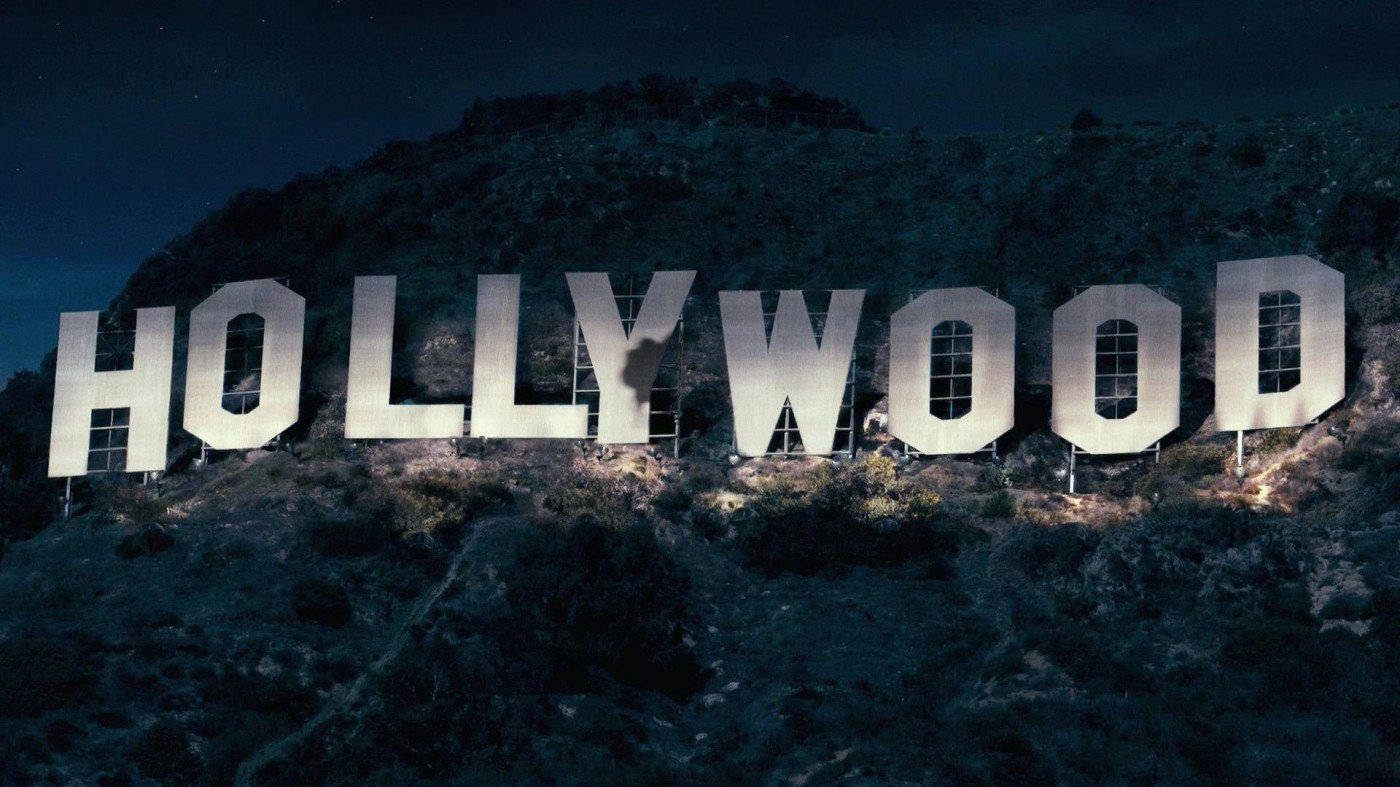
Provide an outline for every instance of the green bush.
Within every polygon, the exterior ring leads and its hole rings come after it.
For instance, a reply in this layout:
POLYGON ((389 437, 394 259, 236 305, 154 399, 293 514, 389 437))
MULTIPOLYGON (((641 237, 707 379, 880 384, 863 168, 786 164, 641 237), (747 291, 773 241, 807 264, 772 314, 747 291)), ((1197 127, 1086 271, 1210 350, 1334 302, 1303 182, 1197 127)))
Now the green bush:
POLYGON ((961 167, 968 170, 974 169, 983 163, 987 157, 986 149, 971 137, 963 136, 954 141, 955 157, 961 167))
POLYGON ((1103 119, 1087 108, 1078 111, 1073 117, 1069 126, 1070 130, 1074 132, 1083 132, 1092 130, 1103 126, 1103 119))
POLYGON ((981 467, 978 475, 977 486, 978 491, 990 492, 1009 488, 1013 482, 1013 470, 1001 461, 981 467))
MULTIPOLYGON (((368 767, 384 767, 387 755, 408 765, 422 779, 461 779, 466 761, 495 760, 512 751, 523 751, 531 733, 540 729, 543 704, 503 699, 525 687, 500 664, 504 659, 491 641, 476 636, 464 641, 450 641, 432 634, 408 650, 389 668, 378 692, 384 713, 369 716, 364 727, 369 741, 360 742, 355 758, 368 767)), ((305 773, 307 780, 319 779, 320 773, 305 773)), ((345 756, 337 751, 335 759, 345 756)))
POLYGON ((1391 421, 1374 424, 1359 434, 1355 434, 1346 442, 1337 464, 1344 469, 1353 470, 1361 476, 1362 482, 1358 487, 1366 493, 1355 497, 1355 502, 1362 504, 1369 503, 1376 511, 1388 511, 1400 506, 1400 451, 1395 448, 1400 432, 1400 423, 1391 421))
POLYGON ((682 512, 691 508, 697 498, 721 487, 724 483, 724 476, 709 464, 696 462, 687 464, 682 472, 667 476, 664 488, 653 497, 653 504, 659 511, 682 512))
POLYGON ((201 699, 207 707, 219 707, 223 712, 238 716, 251 712, 274 720, 289 721, 305 718, 317 708, 318 700, 315 691, 299 683, 294 673, 289 671, 274 675, 263 675, 252 668, 231 668, 211 675, 201 694, 201 699))
POLYGON ((999 489, 988 496, 983 502, 981 509, 981 516, 990 519, 1014 519, 1020 514, 1020 507, 1015 497, 1009 490, 999 489))

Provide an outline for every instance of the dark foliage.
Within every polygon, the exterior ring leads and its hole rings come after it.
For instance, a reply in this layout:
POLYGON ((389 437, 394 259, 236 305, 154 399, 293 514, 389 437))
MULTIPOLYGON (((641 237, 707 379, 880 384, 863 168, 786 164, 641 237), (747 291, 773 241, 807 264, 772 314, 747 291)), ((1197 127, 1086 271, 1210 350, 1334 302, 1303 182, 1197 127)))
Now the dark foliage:
POLYGON ((1368 250, 1380 256, 1385 254, 1400 232, 1400 201, 1391 195, 1368 191, 1349 190, 1343 193, 1327 215, 1321 231, 1319 243, 1322 249, 1330 252, 1368 250))
POLYGON ((522 707, 511 708, 492 699, 502 680, 510 680, 515 690, 523 688, 520 681, 502 671, 503 655, 479 638, 463 643, 432 636, 416 646, 394 665, 385 682, 381 699, 392 715, 371 721, 369 735, 379 750, 372 755, 372 764, 383 766, 386 753, 410 766, 419 777, 442 779, 457 775, 464 759, 500 758, 502 748, 525 744, 526 731, 538 726, 541 709, 527 702, 522 707))
POLYGON ((29 539, 50 523, 57 513, 57 488, 46 477, 48 411, 52 400, 51 382, 30 370, 17 372, 0 392, 0 541, 29 539))
POLYGON ((301 619, 337 628, 346 626, 352 618, 353 613, 346 591, 338 584, 328 579, 316 578, 299 581, 292 589, 292 608, 297 617, 301 619))
POLYGON ((971 137, 964 136, 956 139, 954 146, 956 159, 960 166, 969 170, 974 169, 982 164, 987 158, 986 149, 971 137))
POLYGON ((1085 526, 1072 524, 1053 527, 1021 524, 1017 526, 1007 538, 1008 553, 1019 567, 1028 575, 1035 578, 1066 577, 1079 570, 1087 556, 1092 553, 1099 540, 1097 534, 1085 526))
POLYGON ((647 173, 628 184, 628 190, 634 197, 661 202, 673 202, 684 198, 693 193, 693 189, 679 177, 647 173))
POLYGON ((1261 167, 1266 161, 1266 156, 1263 144, 1256 135, 1247 135, 1231 145, 1227 152, 1231 160, 1239 166, 1248 168, 1261 167))
POLYGON ((519 628, 533 645, 556 658, 555 678, 563 688, 587 686, 589 668, 600 668, 621 682, 683 698, 697 689, 704 676, 684 641, 689 585, 686 576, 658 543, 649 526, 638 524, 615 530, 586 514, 559 530, 543 530, 536 541, 521 552, 506 577, 510 602, 520 617, 519 628))
POLYGON ((0 541, 11 540, 22 540, 32 537, 42 530, 55 518, 56 500, 52 484, 43 479, 36 473, 27 473, 16 479, 0 477, 0 541))
POLYGON ((992 519, 1007 519, 1014 518, 1018 512, 1018 506, 1014 497, 1008 490, 998 489, 986 498, 981 509, 981 516, 992 519))
POLYGON ((135 765, 142 775, 152 778, 187 784, 193 782, 202 772, 202 764, 192 745, 190 737, 185 728, 172 720, 161 718, 142 734, 128 752, 128 758, 135 765))
POLYGON ((16 633, 0 644, 0 716, 33 716, 86 698, 94 688, 97 678, 97 664, 91 651, 92 643, 86 638, 70 636, 43 634, 27 635, 16 633))
MULTIPOLYGON (((1391 511, 1400 510, 1400 452, 1394 448, 1400 435, 1400 427, 1393 423, 1387 428, 1374 427, 1348 441, 1338 461, 1339 465, 1360 474, 1369 492, 1370 508, 1377 514, 1391 511)), ((1360 507, 1368 502, 1365 497, 1356 501, 1360 507)))
POLYGON ((1083 132, 1092 130, 1103 126, 1103 119, 1087 108, 1078 111, 1072 119, 1069 127, 1072 132, 1083 132))
POLYGON ((923 561, 932 576, 947 576, 961 540, 971 534, 967 526, 940 513, 937 496, 912 488, 901 488, 882 461, 874 460, 858 467, 819 475, 813 483, 801 487, 780 482, 760 492, 737 521, 738 543, 750 563, 770 575, 783 573, 812 574, 839 570, 857 565, 890 566, 910 561, 923 561))
MULTIPOLYGON (((1101 536, 1081 527, 1019 527, 1009 535, 1003 552, 1028 578, 1000 602, 1015 625, 999 632, 989 619, 963 613, 938 640, 927 664, 904 681, 908 704, 899 713, 920 714, 954 734, 942 735, 930 756, 945 781, 1065 782, 1070 781, 1368 783, 1393 780, 1396 772, 1383 743, 1395 741, 1395 706, 1380 695, 1395 688, 1397 650, 1340 629, 1325 630, 1310 612, 1308 595, 1297 567, 1301 544, 1286 522, 1212 508, 1176 510, 1101 536), (992 693, 1000 682, 1038 690, 968 704, 965 692, 992 693), (1184 639, 1200 651, 1194 656, 1166 657, 1159 643, 1184 639), (1048 660, 1048 667, 1031 665, 1031 656, 1048 660)), ((1372 626, 1390 625, 1389 594, 1371 605, 1372 626)))
POLYGON ((137 527, 119 540, 114 550, 118 557, 129 559, 157 554, 174 546, 174 540, 167 530, 158 524, 147 523, 137 527))
POLYGON ((361 556, 376 553, 388 543, 393 529, 393 503, 385 497, 360 496, 356 498, 359 503, 345 516, 322 512, 312 518, 306 528, 306 538, 313 549, 322 555, 335 557, 344 556, 361 556))

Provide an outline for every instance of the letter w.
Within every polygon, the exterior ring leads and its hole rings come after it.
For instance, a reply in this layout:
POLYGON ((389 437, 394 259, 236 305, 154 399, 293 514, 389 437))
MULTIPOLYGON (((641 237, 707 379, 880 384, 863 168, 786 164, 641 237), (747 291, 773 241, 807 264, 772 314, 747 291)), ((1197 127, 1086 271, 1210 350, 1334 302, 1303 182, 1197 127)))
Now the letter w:
POLYGON ((864 290, 831 290, 828 310, 821 322, 821 337, 816 336, 801 290, 781 291, 769 337, 759 291, 723 291, 719 293, 722 323, 738 454, 757 457, 764 454, 785 402, 791 405, 806 454, 831 454, 858 326, 864 290))

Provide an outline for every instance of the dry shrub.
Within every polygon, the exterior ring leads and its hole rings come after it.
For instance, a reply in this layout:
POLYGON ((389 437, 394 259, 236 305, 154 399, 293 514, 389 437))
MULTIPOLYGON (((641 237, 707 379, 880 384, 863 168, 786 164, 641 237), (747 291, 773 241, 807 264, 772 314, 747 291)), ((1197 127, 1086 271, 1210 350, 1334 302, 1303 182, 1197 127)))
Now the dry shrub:
POLYGON ((99 501, 98 508, 99 514, 121 524, 144 525, 162 521, 165 515, 166 505, 158 499, 150 488, 140 485, 128 483, 113 483, 107 486, 98 497, 99 501))
POLYGON ((495 477, 443 471, 431 471, 411 478, 394 490, 396 529, 402 533, 423 533, 453 535, 466 523, 491 506, 509 503, 511 498, 508 488, 495 477))
POLYGON ((609 529, 620 530, 627 528, 635 521, 637 512, 647 499, 639 479, 627 475, 612 477, 576 470, 565 477, 544 495, 540 504, 546 517, 566 524, 586 515, 609 529))
POLYGON ((738 541, 752 565, 772 575, 786 571, 809 574, 855 565, 892 565, 910 559, 928 559, 934 574, 946 574, 960 537, 961 527, 940 514, 938 493, 926 486, 897 477, 893 460, 875 455, 850 466, 823 465, 801 481, 784 475, 758 482, 758 488, 737 520, 738 541))

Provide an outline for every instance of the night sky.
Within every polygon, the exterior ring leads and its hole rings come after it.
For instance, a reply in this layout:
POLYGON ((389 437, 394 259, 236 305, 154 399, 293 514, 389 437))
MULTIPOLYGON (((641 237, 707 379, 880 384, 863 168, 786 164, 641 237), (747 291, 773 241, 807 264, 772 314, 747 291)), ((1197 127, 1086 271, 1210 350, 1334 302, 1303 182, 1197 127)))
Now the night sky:
POLYGON ((853 101, 873 124, 901 129, 917 124, 934 133, 1062 126, 1083 105, 1113 120, 1210 120, 1390 103, 1400 99, 1400 2, 1004 2, 996 0, 800 3, 721 2, 463 3, 452 9, 383 2, 141 4, 0 2, 0 351, 0 379, 36 361, 55 343, 59 310, 102 309, 143 258, 245 186, 276 186, 297 173, 352 162, 393 138, 416 139, 453 127, 473 98, 599 85, 655 71, 710 80, 781 76, 806 88, 853 101))

